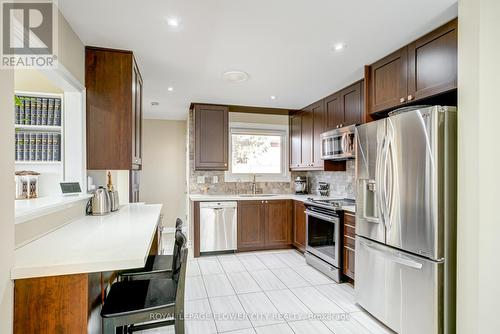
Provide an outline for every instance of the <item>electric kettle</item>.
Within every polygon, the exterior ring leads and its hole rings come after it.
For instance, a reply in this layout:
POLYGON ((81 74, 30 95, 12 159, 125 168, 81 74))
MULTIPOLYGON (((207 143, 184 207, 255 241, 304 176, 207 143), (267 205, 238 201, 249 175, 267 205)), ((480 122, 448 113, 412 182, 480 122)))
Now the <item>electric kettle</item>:
POLYGON ((96 189, 92 197, 87 206, 87 214, 92 215, 105 215, 111 212, 111 199, 108 190, 101 186, 97 189, 96 189))

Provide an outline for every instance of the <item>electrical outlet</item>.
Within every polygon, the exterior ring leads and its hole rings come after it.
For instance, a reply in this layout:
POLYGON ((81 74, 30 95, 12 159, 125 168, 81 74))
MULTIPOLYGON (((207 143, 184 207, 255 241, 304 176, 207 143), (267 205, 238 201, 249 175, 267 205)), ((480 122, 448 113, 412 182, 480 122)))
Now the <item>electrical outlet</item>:
POLYGON ((218 176, 213 176, 212 178, 212 182, 213 184, 217 184, 218 182, 218 176))
POLYGON ((200 184, 204 184, 205 182, 205 176, 198 176, 197 179, 197 183, 200 184))

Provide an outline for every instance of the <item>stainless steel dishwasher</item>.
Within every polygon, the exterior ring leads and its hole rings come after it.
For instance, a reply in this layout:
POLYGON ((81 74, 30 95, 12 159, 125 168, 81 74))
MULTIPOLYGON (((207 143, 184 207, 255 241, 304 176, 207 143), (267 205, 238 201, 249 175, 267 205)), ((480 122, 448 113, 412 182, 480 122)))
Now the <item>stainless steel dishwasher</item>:
POLYGON ((237 202, 200 202, 200 252, 210 252, 236 250, 237 248, 237 202))

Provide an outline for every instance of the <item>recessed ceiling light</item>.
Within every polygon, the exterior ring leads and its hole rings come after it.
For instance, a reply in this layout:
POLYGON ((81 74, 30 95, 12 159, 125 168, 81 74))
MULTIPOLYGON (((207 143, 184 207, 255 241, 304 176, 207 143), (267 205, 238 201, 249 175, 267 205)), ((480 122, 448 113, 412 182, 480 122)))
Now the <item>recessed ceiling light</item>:
POLYGON ((276 100, 276 96, 272 95, 271 97, 270 95, 271 100, 276 100))
POLYGON ((166 89, 170 92, 171 92, 175 89, 173 87, 169 87, 166 89))
POLYGON ((249 77, 248 73, 241 71, 237 70, 233 70, 231 71, 227 71, 222 74, 222 78, 224 81, 233 82, 237 83, 247 81, 249 77))
POLYGON ((167 18, 167 24, 172 27, 178 27, 179 25, 179 20, 176 18, 167 18))
POLYGON ((152 103, 151 101, 151 106, 159 106, 159 102, 155 101, 153 101, 152 103))
POLYGON ((338 43, 334 45, 334 50, 336 51, 340 51, 344 49, 345 48, 345 44, 343 43, 338 43))

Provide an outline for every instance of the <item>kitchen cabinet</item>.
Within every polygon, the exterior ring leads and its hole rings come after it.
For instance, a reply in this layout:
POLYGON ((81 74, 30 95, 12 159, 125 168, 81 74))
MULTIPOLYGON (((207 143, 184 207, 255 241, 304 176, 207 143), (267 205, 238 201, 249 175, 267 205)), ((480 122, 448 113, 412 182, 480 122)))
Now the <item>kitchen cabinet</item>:
POLYGON ((335 93, 324 99, 324 104, 326 112, 327 125, 326 130, 330 130, 346 126, 363 123, 363 89, 364 81, 361 80, 335 93))
POLYGON ((302 160, 302 117, 301 113, 296 113, 290 116, 290 168, 295 169, 300 168, 302 160))
POLYGON ((293 245, 299 249, 300 251, 305 252, 306 242, 306 217, 305 212, 306 208, 303 202, 299 201, 294 201, 293 227, 293 245))
POLYGON ((194 106, 195 132, 195 170, 216 170, 223 171, 228 170, 228 133, 229 129, 228 120, 228 106, 202 105, 198 104, 194 106))
POLYGON ((395 52, 374 63, 368 67, 366 82, 369 94, 368 103, 368 113, 371 114, 399 107, 453 90, 457 88, 457 20, 455 19, 442 26, 395 52))
POLYGON ((244 250, 251 250, 264 248, 266 234, 265 230, 266 226, 265 207, 262 201, 239 201, 237 211, 237 247, 239 251, 244 250))
POLYGON ((266 229, 265 227, 266 234, 265 243, 266 247, 285 247, 291 244, 291 200, 273 200, 267 201, 266 199, 265 203, 266 229))
POLYGON ((321 147, 320 134, 325 131, 326 125, 326 116, 323 99, 305 108, 301 111, 294 114, 290 117, 290 168, 293 170, 323 170, 324 166, 324 162, 321 158, 321 147))
POLYGON ((453 20, 432 32, 412 43, 408 47, 408 101, 422 99, 428 97, 457 88, 457 20, 453 20))
POLYGON ((238 201, 238 239, 237 244, 238 251, 272 249, 289 247, 291 243, 291 200, 263 200, 253 201, 238 201))
POLYGON ((407 48, 405 47, 380 60, 370 66, 370 73, 368 82, 370 95, 369 100, 369 113, 375 113, 397 106, 404 104, 406 102, 407 84, 407 48))
POLYGON ((343 230, 344 232, 343 237, 344 241, 343 252, 343 264, 342 269, 344 277, 345 276, 350 280, 354 280, 355 276, 355 216, 348 212, 344 212, 344 219, 343 230))
POLYGON ((302 158, 300 166, 302 168, 311 168, 313 159, 313 149, 314 141, 313 143, 314 131, 314 115, 312 110, 309 106, 302 111, 302 140, 301 144, 302 154, 302 158))
POLYGON ((96 170, 124 170, 141 169, 142 161, 142 91, 143 81, 133 53, 129 51, 90 47, 86 47, 85 52, 86 117, 87 163, 87 169, 96 170))

